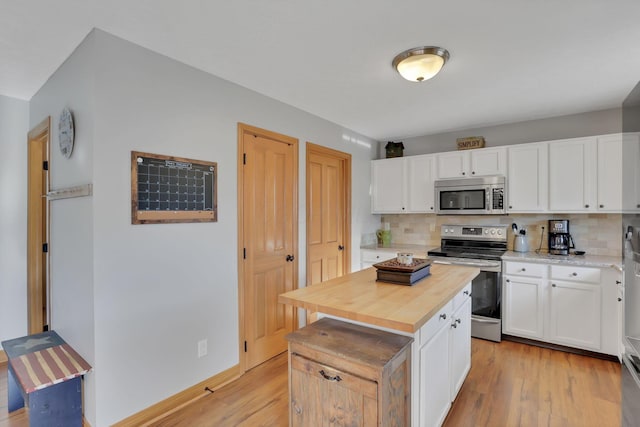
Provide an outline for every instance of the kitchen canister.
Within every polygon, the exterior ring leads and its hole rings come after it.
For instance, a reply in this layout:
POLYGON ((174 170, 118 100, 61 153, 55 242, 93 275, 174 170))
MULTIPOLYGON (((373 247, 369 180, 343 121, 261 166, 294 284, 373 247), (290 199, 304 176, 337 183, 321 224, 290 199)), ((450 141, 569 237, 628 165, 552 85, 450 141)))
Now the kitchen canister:
POLYGON ((517 252, 527 252, 529 251, 528 242, 526 238, 526 235, 520 234, 519 234, 514 237, 514 251, 517 252))

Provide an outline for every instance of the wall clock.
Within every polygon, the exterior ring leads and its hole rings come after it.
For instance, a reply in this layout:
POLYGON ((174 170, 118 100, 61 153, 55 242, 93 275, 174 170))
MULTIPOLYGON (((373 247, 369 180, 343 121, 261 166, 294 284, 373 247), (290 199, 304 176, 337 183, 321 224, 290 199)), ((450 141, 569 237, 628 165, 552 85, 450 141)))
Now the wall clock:
POLYGON ((66 158, 70 158, 74 144, 74 127, 73 118, 70 110, 65 107, 62 112, 59 119, 58 128, 59 146, 61 154, 66 158))

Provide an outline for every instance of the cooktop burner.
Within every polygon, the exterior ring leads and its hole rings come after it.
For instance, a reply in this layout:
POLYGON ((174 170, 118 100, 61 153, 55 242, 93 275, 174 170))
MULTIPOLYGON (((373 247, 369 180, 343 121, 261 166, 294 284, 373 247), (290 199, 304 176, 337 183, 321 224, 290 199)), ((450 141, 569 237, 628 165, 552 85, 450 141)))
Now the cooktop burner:
POLYGON ((452 250, 446 250, 441 247, 427 252, 429 256, 451 257, 460 258, 476 259, 491 260, 500 260, 502 255, 507 251, 505 250, 489 250, 480 252, 480 251, 469 252, 452 250))

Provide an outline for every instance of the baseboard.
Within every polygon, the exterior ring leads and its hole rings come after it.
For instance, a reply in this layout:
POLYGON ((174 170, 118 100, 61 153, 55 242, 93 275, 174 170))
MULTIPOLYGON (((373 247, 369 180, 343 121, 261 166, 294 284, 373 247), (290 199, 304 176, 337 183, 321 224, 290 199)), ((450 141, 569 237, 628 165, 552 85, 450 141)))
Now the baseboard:
POLYGON ((0 365, 6 364, 8 361, 8 359, 4 350, 0 350, 0 365))
POLYGON ((212 391, 217 389, 240 377, 241 373, 239 364, 238 364, 212 377, 178 393, 145 409, 144 410, 114 424, 112 427, 134 427, 147 426, 188 404, 207 395, 212 391))
POLYGON ((536 346, 554 350, 562 351, 579 355, 592 357, 609 361, 620 362, 617 356, 581 349, 550 343, 535 340, 531 339, 508 335, 503 334, 502 337, 503 340, 511 341, 536 346))

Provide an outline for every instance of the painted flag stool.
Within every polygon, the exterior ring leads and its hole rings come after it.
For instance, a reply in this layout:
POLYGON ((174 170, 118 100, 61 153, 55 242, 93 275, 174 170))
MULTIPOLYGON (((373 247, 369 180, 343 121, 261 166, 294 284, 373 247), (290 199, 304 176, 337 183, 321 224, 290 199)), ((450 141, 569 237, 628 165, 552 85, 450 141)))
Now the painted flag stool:
POLYGON ((82 390, 81 377, 93 368, 53 330, 42 333, 4 341, 2 345, 8 359, 8 411, 12 412, 27 405, 29 412, 30 427, 42 426, 82 427, 82 390))

